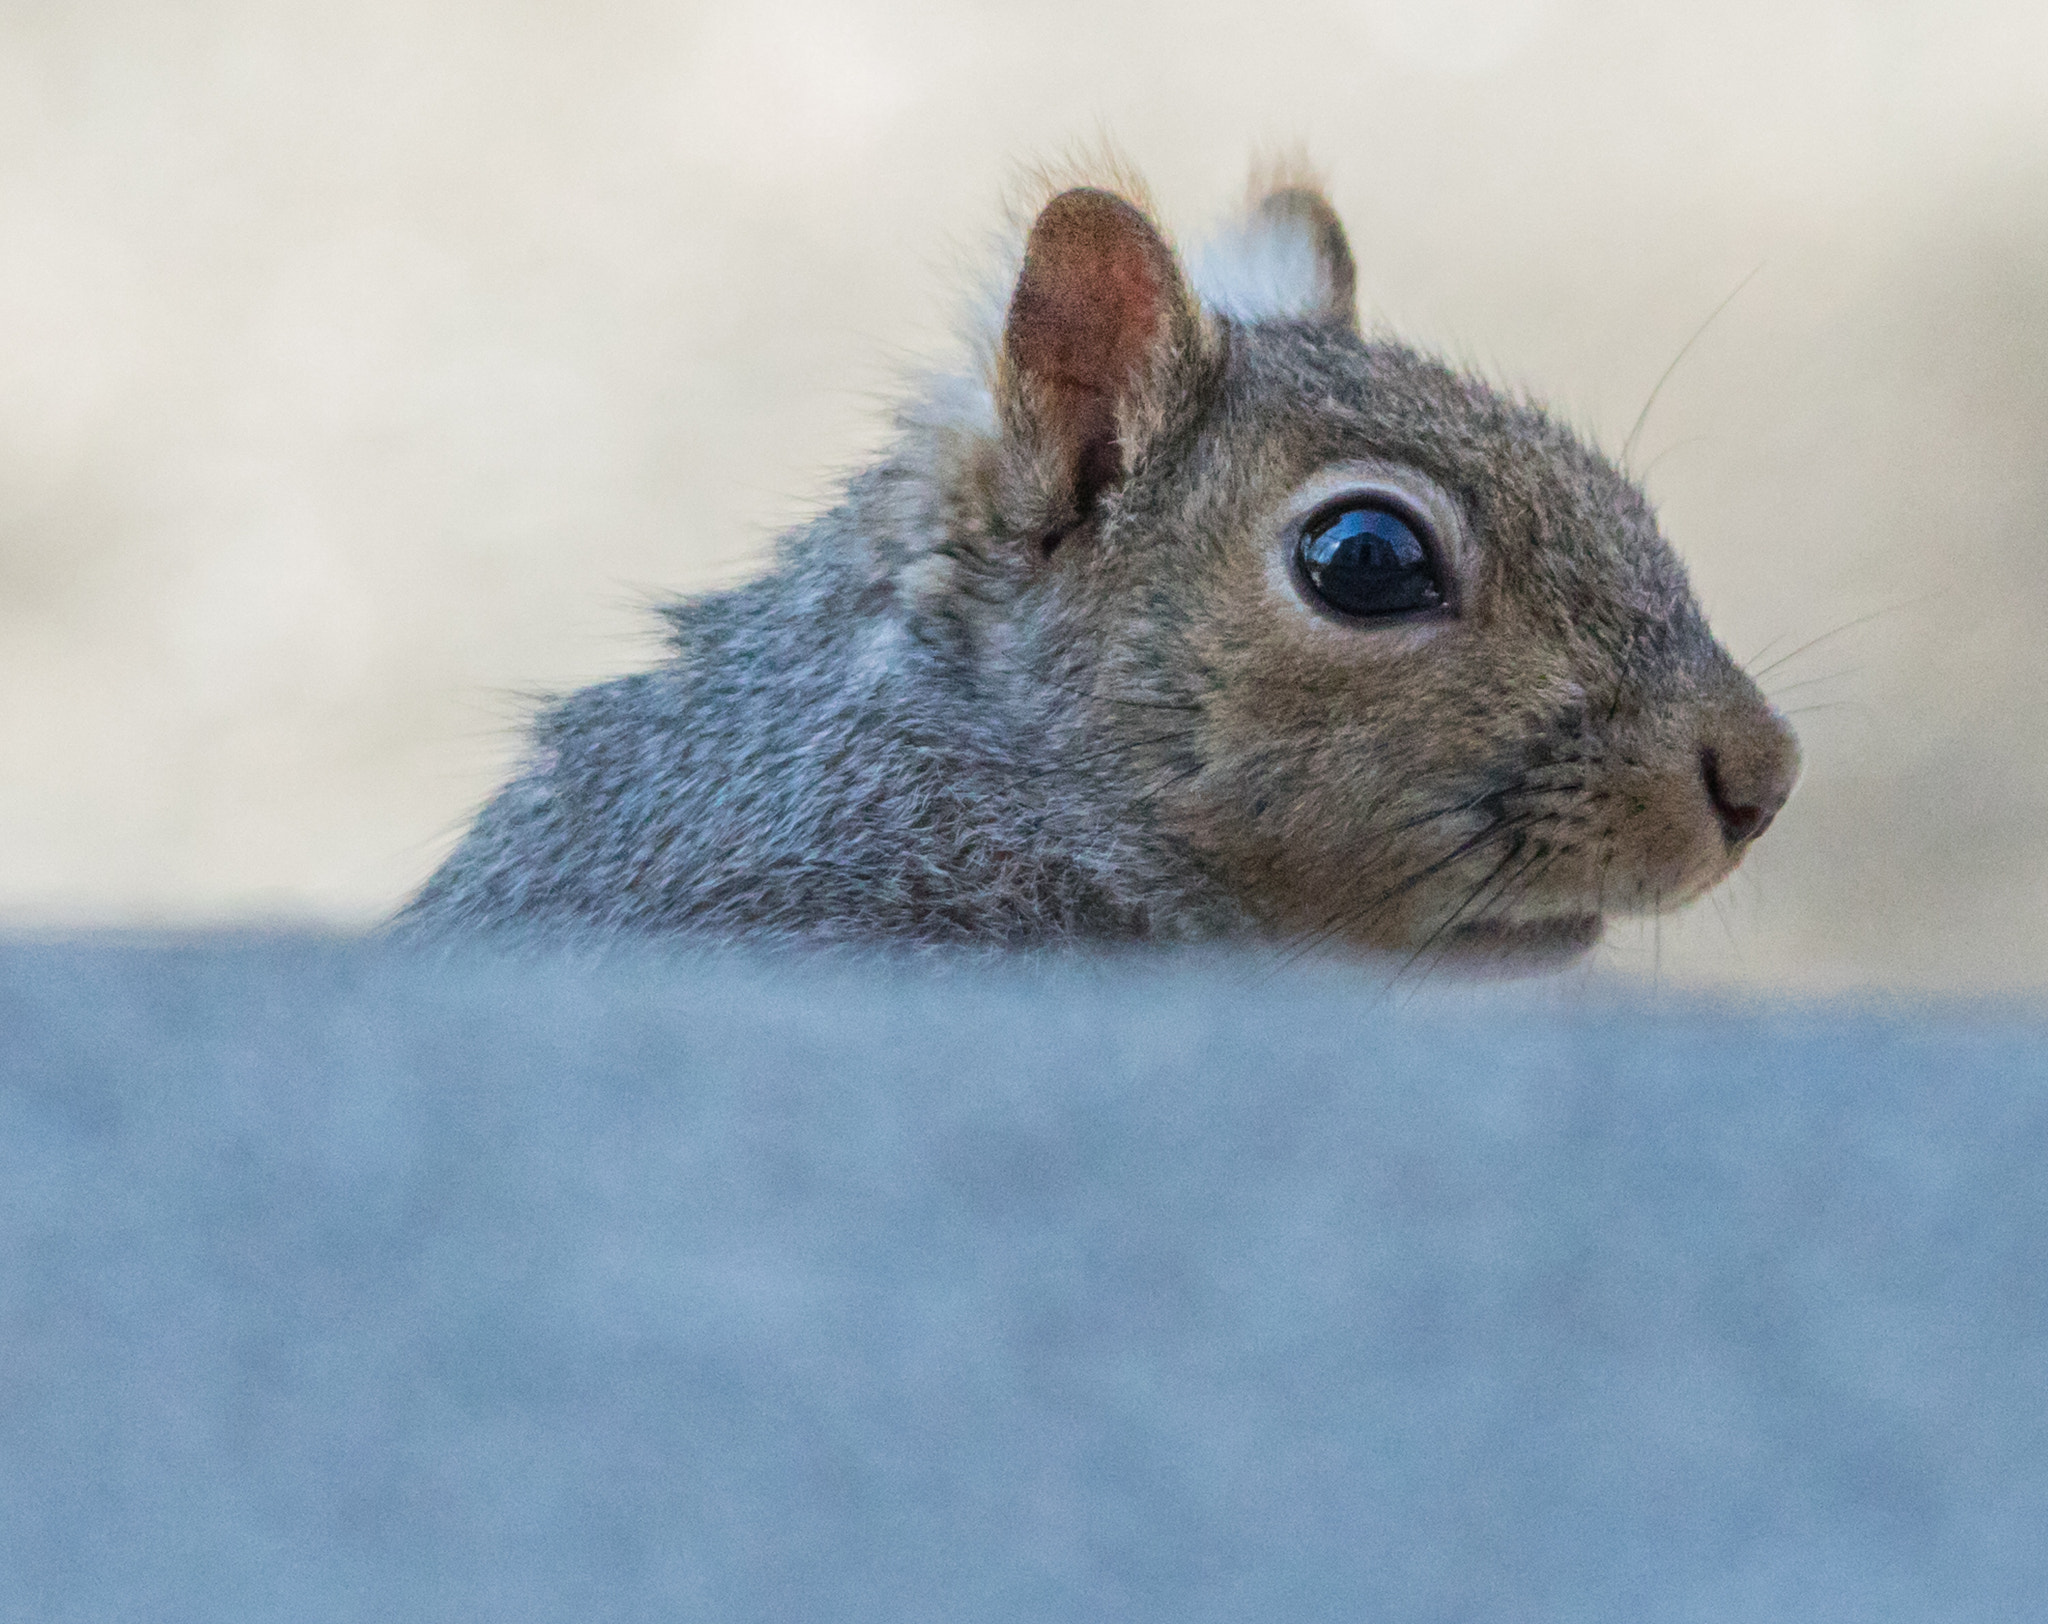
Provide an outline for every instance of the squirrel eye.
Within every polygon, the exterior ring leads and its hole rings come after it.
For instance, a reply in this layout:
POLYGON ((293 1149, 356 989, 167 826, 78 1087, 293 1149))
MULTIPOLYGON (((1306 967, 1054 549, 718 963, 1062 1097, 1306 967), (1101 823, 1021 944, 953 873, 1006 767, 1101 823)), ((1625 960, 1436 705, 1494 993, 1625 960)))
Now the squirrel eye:
POLYGON ((1363 504, 1346 507, 1317 519, 1304 530, 1296 549, 1301 574, 1314 593, 1333 610, 1354 617, 1382 617, 1443 608, 1447 598, 1431 550, 1418 523, 1386 506, 1363 504))

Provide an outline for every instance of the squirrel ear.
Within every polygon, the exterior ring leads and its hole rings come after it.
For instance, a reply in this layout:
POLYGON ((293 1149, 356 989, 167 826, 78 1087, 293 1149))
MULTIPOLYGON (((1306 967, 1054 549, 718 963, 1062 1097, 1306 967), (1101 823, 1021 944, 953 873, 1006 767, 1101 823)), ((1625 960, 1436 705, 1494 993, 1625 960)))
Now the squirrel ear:
POLYGON ((1248 323, 1279 319, 1318 321, 1357 331, 1356 267, 1342 223, 1326 198, 1313 186, 1296 183, 1279 186, 1261 196, 1241 223, 1206 245, 1197 265, 1197 282, 1205 303, 1220 313, 1248 323))
POLYGON ((1057 195, 1042 209, 1029 233, 1003 336, 1000 390, 1006 437, 1026 451, 1038 527, 1050 546, 1083 517, 1096 495, 1128 473, 1134 456, 1167 415, 1170 367, 1199 348, 1201 318, 1171 250, 1141 210, 1108 191, 1079 187, 1057 195))

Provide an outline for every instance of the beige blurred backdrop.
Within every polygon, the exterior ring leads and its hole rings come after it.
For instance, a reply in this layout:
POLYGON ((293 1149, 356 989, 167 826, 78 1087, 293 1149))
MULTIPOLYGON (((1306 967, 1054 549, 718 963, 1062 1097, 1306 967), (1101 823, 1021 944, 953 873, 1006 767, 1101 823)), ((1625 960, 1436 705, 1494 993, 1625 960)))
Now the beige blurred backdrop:
POLYGON ((425 876, 508 762, 527 695, 624 670, 653 656, 649 602, 739 578, 876 446, 895 377, 947 351, 955 311, 1018 165, 1109 134, 1147 175, 1184 239, 1235 197, 1253 149, 1301 141, 1328 171, 1359 253, 1369 317, 1549 400, 1612 450, 1701 320, 1756 270, 1663 388, 1636 457, 1724 641, 1760 666, 1820 638, 1765 679, 1807 741, 1806 782, 1734 883, 1659 929, 1621 930, 1602 961, 1629 974, 1794 987, 2040 988, 2048 979, 2048 10, 2037 0, 1732 0, 1694 6, 1490 0, 1283 5, 651 4, 651 0, 0 1, 0 926, 379 918, 425 876))

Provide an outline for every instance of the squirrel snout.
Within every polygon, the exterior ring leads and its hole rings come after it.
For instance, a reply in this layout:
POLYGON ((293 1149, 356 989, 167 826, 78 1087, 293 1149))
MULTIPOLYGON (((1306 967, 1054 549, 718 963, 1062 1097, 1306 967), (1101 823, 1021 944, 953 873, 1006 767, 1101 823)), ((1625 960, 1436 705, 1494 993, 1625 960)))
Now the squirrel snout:
POLYGON ((1726 843, 1731 850, 1758 838, 1769 826, 1790 795, 1799 775, 1799 750, 1790 727, 1773 712, 1715 729, 1698 750, 1699 776, 1726 843))

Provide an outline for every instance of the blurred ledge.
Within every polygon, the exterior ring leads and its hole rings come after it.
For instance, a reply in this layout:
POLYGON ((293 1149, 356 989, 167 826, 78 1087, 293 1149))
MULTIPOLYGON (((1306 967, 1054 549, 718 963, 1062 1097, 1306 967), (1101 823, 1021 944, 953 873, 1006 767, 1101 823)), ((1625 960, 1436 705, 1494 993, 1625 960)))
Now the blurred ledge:
POLYGON ((2038 1006, 1654 999, 1606 984, 1376 987, 1357 971, 1244 956, 891 964, 638 953, 428 958, 341 936, 259 932, 0 941, 0 1619, 863 1621, 1469 1619, 1817 1624, 2028 1617, 2047 1590, 2048 1023, 2038 1006))

